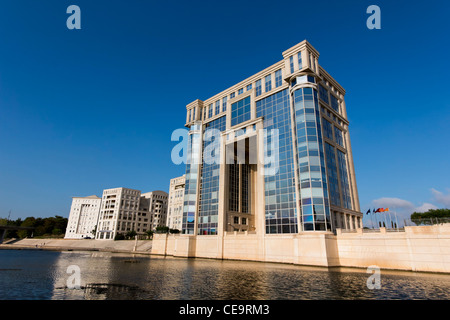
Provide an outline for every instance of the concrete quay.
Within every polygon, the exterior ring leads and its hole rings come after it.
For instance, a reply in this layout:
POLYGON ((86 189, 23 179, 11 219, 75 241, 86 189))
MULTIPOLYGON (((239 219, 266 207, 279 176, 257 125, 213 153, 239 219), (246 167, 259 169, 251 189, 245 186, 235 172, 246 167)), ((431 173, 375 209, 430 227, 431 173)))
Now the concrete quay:
POLYGON ((136 240, 105 241, 90 239, 70 240, 72 239, 20 239, 22 240, 12 241, 8 243, 0 244, 0 249, 25 249, 44 250, 67 251, 96 251, 115 252, 128 253, 151 254, 152 246, 152 240, 142 240, 134 241, 136 240))

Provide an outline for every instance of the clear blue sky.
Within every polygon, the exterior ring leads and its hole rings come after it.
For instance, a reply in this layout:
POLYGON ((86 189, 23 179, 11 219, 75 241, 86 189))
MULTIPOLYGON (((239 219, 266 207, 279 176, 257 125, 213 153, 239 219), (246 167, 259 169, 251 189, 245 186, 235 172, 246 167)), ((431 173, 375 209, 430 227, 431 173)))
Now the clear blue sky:
POLYGON ((449 28, 450 6, 448 1, 364 1, 168 1, 2 0, 0 6, 0 217, 6 217, 11 209, 13 219, 30 216, 43 217, 60 215, 68 217, 72 196, 101 195, 102 189, 122 186, 147 191, 159 189, 168 191, 169 179, 184 173, 184 166, 171 163, 170 153, 175 144, 170 140, 172 131, 185 125, 185 105, 196 99, 205 99, 282 59, 281 52, 306 39, 321 53, 319 63, 347 90, 346 101, 362 212, 377 206, 389 206, 396 202, 410 211, 421 206, 444 207, 449 204, 450 172, 449 130, 450 116, 449 82, 443 73, 449 72, 449 28), (373 3, 381 7, 381 30, 368 30, 366 8, 373 3), (75 4, 81 8, 81 30, 67 30, 67 6, 75 4))

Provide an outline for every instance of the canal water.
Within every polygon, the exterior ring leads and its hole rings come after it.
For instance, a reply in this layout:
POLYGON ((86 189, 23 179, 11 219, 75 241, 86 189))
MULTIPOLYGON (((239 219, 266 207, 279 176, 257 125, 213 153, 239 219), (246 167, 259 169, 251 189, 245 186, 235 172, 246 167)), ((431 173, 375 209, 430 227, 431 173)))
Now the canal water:
POLYGON ((99 252, 24 250, 0 250, 0 300, 130 300, 242 300, 299 300, 384 299, 419 299, 446 300, 450 299, 450 275, 406 272, 380 271, 380 289, 368 289, 367 281, 371 274, 359 269, 339 269, 339 270, 270 263, 201 259, 191 259, 99 252))

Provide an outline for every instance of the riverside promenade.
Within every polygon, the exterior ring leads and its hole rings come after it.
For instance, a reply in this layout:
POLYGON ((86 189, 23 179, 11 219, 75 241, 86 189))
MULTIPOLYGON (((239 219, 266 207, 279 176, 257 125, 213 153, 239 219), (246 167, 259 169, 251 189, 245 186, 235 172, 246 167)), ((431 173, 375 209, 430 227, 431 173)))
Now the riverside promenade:
POLYGON ((20 240, 14 240, 5 242, 4 244, 0 244, 0 249, 32 249, 36 250, 75 251, 94 251, 117 252, 143 254, 151 254, 152 246, 152 240, 131 240, 109 241, 105 241, 90 239, 82 239, 78 240, 66 239, 22 239, 20 240))

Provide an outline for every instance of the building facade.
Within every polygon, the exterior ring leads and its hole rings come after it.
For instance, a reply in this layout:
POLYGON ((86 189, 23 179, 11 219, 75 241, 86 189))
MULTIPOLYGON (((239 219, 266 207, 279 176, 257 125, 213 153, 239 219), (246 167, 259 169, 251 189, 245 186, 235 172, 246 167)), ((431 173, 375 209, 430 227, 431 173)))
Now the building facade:
POLYGON ((137 217, 138 217, 141 192, 142 191, 120 187, 122 188, 118 188, 106 189, 103 191, 101 208, 97 230, 96 239, 109 240, 113 240, 117 233, 125 234, 129 231, 136 230, 137 217))
POLYGON ((100 211, 101 203, 101 199, 97 196, 94 195, 86 197, 73 197, 65 236, 64 239, 82 239, 87 237, 91 238, 95 238, 95 231, 97 224, 100 211))
POLYGON ((182 227, 183 209, 184 196, 185 186, 185 175, 170 180, 169 194, 168 205, 167 222, 167 226, 171 229, 176 229, 181 231, 182 227))
POLYGON ((163 191, 158 190, 142 194, 143 201, 145 201, 148 206, 151 219, 151 223, 148 230, 155 231, 157 227, 161 227, 166 226, 167 217, 168 199, 168 194, 163 191))
POLYGON ((186 125, 189 129, 189 146, 186 169, 182 227, 182 234, 199 236, 220 235, 226 232, 251 232, 264 235, 295 234, 310 232, 334 232, 338 229, 356 229, 362 227, 362 222, 351 147, 344 88, 320 66, 318 52, 306 40, 283 52, 282 60, 250 77, 204 101, 197 100, 187 105, 186 125))
POLYGON ((142 193, 138 190, 123 188, 104 189, 102 199, 101 208, 98 221, 98 227, 95 239, 113 240, 117 234, 125 234, 131 231, 136 231, 137 235, 146 235, 147 231, 155 230, 157 226, 165 226, 167 215, 167 202, 168 194, 163 191, 157 191, 142 193))

